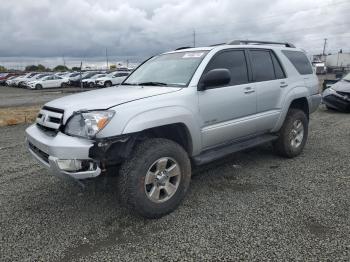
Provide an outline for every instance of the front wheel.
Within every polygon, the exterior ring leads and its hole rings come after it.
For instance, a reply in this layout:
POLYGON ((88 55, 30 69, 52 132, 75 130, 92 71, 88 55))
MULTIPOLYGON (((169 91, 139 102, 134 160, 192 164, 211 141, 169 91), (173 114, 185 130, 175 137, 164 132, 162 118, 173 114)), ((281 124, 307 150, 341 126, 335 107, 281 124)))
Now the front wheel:
POLYGON ((302 110, 296 109, 290 109, 287 115, 284 123, 282 127, 279 132, 279 137, 274 143, 274 148, 276 152, 280 155, 285 157, 292 158, 300 154, 302 151, 306 143, 308 135, 308 119, 306 115, 302 110))
POLYGON ((112 85, 113 84, 109 81, 105 82, 104 86, 107 87, 111 87, 112 85))
POLYGON ((43 88, 41 84, 37 84, 35 87, 35 89, 39 90, 43 88))
POLYGON ((184 198, 187 192, 190 183, 191 175, 191 167, 189 157, 183 148, 175 142, 165 139, 149 139, 137 145, 131 157, 123 163, 120 169, 119 176, 118 190, 122 203, 133 211, 146 218, 159 218, 171 212, 177 208, 184 198))

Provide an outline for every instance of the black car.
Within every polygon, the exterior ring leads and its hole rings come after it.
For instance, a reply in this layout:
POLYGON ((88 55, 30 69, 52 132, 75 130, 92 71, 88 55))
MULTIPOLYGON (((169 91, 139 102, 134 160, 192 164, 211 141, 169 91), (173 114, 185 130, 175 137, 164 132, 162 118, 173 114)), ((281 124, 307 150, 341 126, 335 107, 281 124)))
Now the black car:
POLYGON ((333 109, 345 112, 350 112, 350 73, 346 74, 341 80, 337 82, 330 87, 324 90, 322 97, 322 100, 324 104, 325 104, 327 108, 333 109))

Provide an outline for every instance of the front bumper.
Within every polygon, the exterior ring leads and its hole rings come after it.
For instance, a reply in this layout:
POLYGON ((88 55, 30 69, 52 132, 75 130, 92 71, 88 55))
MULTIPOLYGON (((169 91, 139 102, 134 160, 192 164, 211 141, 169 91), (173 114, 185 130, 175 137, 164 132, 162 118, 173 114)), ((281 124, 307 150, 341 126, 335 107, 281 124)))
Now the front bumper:
POLYGON ((329 107, 336 109, 340 111, 344 111, 346 112, 350 111, 350 95, 342 95, 338 93, 330 88, 327 88, 323 93, 322 98, 322 102, 328 106, 329 107))
POLYGON ((97 163, 94 163, 90 169, 82 171, 67 171, 60 168, 59 161, 69 160, 86 161, 93 163, 95 161, 89 157, 89 150, 93 145, 93 141, 75 137, 68 136, 60 132, 58 132, 56 136, 51 136, 42 131, 34 124, 26 129, 26 143, 29 151, 39 162, 41 164, 50 170, 53 175, 63 178, 70 178, 78 180, 96 177, 101 174, 101 170, 97 163))

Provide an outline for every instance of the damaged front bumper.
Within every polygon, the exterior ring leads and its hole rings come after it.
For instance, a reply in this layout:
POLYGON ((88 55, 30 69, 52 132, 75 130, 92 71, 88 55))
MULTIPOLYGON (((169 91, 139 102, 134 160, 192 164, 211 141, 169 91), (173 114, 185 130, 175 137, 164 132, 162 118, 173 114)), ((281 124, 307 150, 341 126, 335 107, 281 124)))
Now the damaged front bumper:
POLYGON ((322 102, 329 107, 340 111, 349 112, 350 110, 350 93, 338 92, 332 89, 333 88, 328 88, 323 92, 322 97, 322 102))
POLYGON ((47 134, 34 124, 26 129, 26 143, 29 151, 42 165, 51 170, 51 173, 56 176, 63 178, 71 178, 78 180, 96 177, 101 174, 101 169, 98 162, 89 157, 89 150, 93 145, 93 141, 74 137, 68 136, 59 132, 54 136, 47 134))
POLYGON ((26 142, 28 150, 38 162, 50 170, 53 175, 62 178, 70 178, 76 180, 80 180, 97 177, 105 170, 107 166, 118 165, 131 153, 132 147, 136 139, 136 134, 124 135, 113 137, 96 139, 92 140, 76 137, 69 136, 60 132, 54 135, 47 134, 35 124, 26 129, 26 142))

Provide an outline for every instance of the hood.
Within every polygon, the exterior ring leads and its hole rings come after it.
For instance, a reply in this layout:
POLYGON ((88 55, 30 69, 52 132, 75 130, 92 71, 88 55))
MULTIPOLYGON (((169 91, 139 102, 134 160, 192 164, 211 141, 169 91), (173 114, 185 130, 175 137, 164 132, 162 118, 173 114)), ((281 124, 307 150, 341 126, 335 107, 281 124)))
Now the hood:
POLYGON ((337 82, 330 87, 336 91, 348 93, 350 93, 350 82, 349 82, 345 80, 341 80, 337 82))
POLYGON ((148 97, 155 96, 178 91, 182 88, 166 87, 157 87, 149 86, 145 87, 139 86, 114 86, 116 87, 105 88, 97 90, 89 91, 71 95, 57 99, 47 103, 46 106, 55 108, 62 109, 70 115, 72 112, 82 110, 89 110, 106 109, 122 104, 136 100, 143 99, 148 97))

